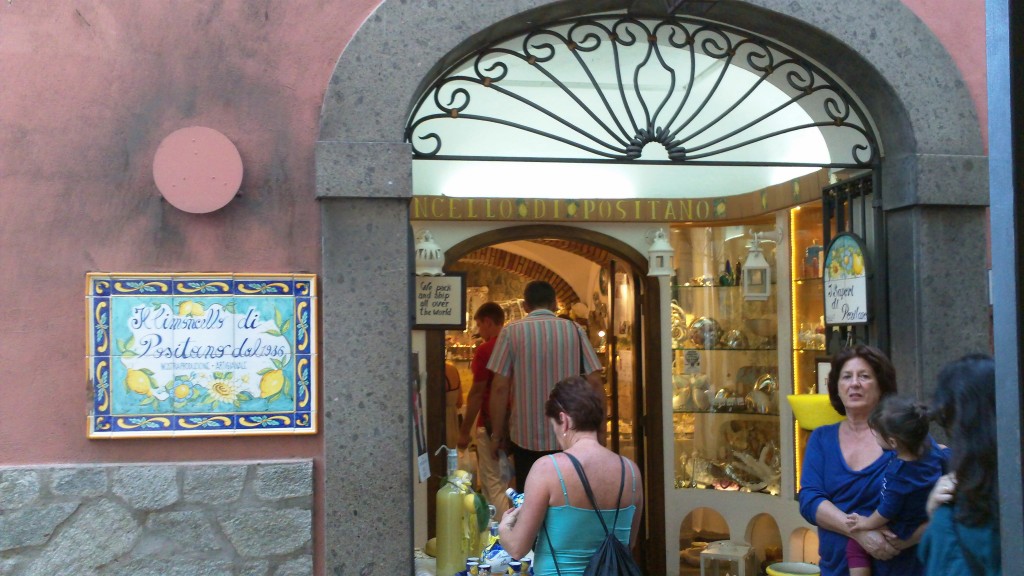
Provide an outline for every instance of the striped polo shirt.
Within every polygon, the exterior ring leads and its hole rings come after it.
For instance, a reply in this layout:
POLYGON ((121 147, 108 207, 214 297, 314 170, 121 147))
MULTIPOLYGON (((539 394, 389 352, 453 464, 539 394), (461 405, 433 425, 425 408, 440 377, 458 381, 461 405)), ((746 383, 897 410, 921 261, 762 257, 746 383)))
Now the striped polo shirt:
POLYGON ((510 392, 512 400, 508 437, 517 445, 528 450, 541 451, 559 450, 558 442, 544 413, 544 406, 552 389, 558 381, 580 373, 580 342, 584 355, 584 373, 589 374, 601 368, 600 361, 581 326, 574 321, 559 318, 550 310, 538 309, 531 312, 524 318, 506 325, 499 334, 487 368, 498 375, 511 376, 510 392))

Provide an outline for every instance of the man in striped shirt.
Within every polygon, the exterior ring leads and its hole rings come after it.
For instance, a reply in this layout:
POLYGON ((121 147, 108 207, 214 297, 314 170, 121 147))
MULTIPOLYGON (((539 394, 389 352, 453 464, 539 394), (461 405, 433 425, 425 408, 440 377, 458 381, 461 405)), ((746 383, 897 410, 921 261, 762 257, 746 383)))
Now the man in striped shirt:
POLYGON ((545 455, 558 451, 559 445, 552 429, 544 414, 544 406, 552 389, 557 382, 567 377, 584 374, 589 382, 604 396, 600 361, 582 328, 575 322, 557 317, 554 312, 557 306, 555 290, 548 282, 532 281, 524 289, 524 307, 528 314, 525 318, 508 324, 500 333, 487 366, 494 374, 489 402, 492 422, 492 446, 494 450, 507 445, 514 460, 517 486, 521 491, 533 462, 545 455))

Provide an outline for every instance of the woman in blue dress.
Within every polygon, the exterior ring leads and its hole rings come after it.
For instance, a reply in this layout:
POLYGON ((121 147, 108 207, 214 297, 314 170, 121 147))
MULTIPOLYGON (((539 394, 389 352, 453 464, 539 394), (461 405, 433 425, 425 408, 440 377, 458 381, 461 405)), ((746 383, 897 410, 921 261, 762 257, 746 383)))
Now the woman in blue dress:
POLYGON ((813 432, 805 449, 799 497, 800 511, 805 519, 818 527, 821 576, 848 576, 849 572, 846 556, 847 540, 853 537, 873 559, 872 574, 876 576, 916 576, 923 573, 912 548, 924 530, 921 525, 908 540, 900 540, 888 529, 853 532, 847 525, 848 514, 870 515, 879 503, 884 473, 895 453, 881 449, 868 425, 868 417, 883 397, 897 392, 894 368, 883 352, 871 346, 859 345, 841 351, 833 357, 828 382, 831 405, 847 419, 837 424, 820 427, 813 432))

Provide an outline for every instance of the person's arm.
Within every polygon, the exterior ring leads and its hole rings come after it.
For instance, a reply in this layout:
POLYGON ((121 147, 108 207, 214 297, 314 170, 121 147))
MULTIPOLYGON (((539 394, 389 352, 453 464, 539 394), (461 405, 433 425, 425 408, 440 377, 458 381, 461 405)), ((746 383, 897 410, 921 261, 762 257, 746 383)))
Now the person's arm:
POLYGON ((489 402, 489 411, 492 429, 491 435, 493 451, 496 457, 499 449, 503 448, 507 437, 508 403, 510 384, 510 377, 495 372, 491 385, 491 392, 489 402))
POLYGON ((956 484, 956 477, 954 473, 949 473, 939 478, 935 485, 930 492, 926 505, 926 511, 930 519, 934 512, 939 506, 952 502, 955 496, 956 484))
POLYGON ((487 385, 487 380, 474 380, 467 396, 466 407, 464 417, 460 427, 458 440, 457 444, 459 449, 464 449, 468 446, 470 439, 470 434, 475 425, 478 413, 482 404, 483 394, 487 385))
MULTIPOLYGON (((644 506, 643 487, 642 478, 635 463, 627 459, 626 461, 632 468, 634 475, 635 473, 636 491, 634 501, 636 508, 634 514, 630 535, 630 549, 635 551, 638 533, 640 529, 640 522, 644 506)), ((626 474, 627 482, 631 481, 630 475, 626 474)))
POLYGON ((544 457, 535 462, 526 479, 523 505, 518 508, 511 508, 503 515, 498 527, 500 541, 503 548, 515 559, 519 559, 526 555, 533 546, 549 506, 550 494, 547 480, 556 473, 550 458, 544 457))
POLYGON ((930 522, 924 522, 916 528, 914 532, 905 540, 900 540, 895 534, 883 529, 882 532, 890 544, 898 550, 902 551, 919 543, 930 522))
POLYGON ((876 509, 869 517, 865 517, 859 514, 853 513, 847 515, 847 529, 854 531, 860 531, 881 529, 888 524, 889 519, 883 516, 876 509))
POLYGON ((828 455, 824 435, 828 429, 820 428, 813 433, 805 449, 801 479, 801 488, 798 496, 800 513, 807 521, 821 528, 853 538, 873 557, 882 560, 890 559, 899 552, 885 537, 881 531, 873 530, 852 533, 847 527, 846 520, 847 514, 832 503, 829 487, 833 479, 828 478, 827 459, 841 457, 838 445, 832 446, 830 451, 835 453, 828 455))
POLYGON ((447 384, 447 391, 459 390, 456 401, 456 407, 461 409, 463 402, 461 391, 461 378, 457 367, 453 364, 449 362, 445 362, 445 373, 447 384))

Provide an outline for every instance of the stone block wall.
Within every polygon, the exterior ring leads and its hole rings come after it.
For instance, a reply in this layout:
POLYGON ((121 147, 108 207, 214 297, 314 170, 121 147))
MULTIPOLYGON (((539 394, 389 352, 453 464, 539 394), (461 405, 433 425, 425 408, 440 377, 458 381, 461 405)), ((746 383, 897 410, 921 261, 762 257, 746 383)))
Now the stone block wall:
POLYGON ((312 512, 313 492, 313 468, 311 460, 291 461, 25 467, 0 467, 0 575, 249 576, 311 576, 313 572, 312 512))

